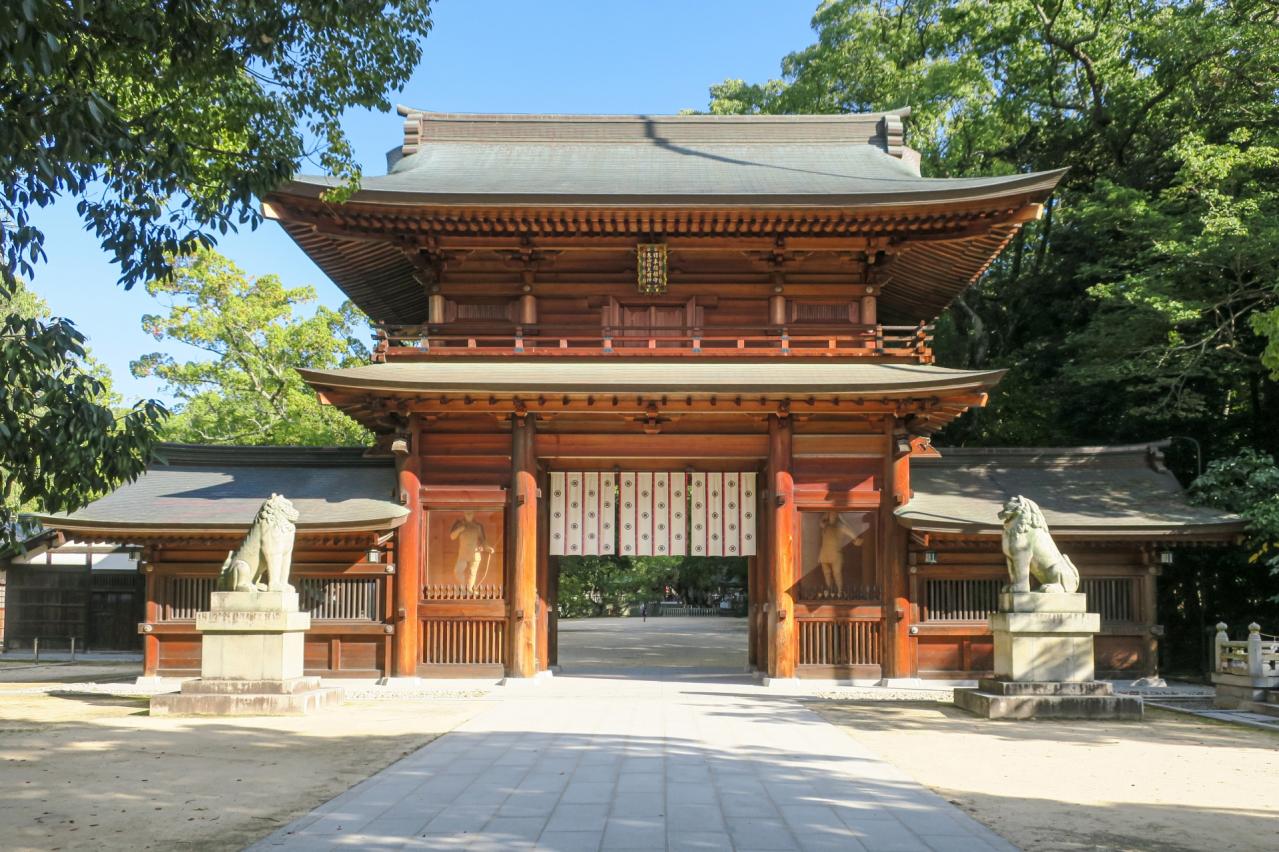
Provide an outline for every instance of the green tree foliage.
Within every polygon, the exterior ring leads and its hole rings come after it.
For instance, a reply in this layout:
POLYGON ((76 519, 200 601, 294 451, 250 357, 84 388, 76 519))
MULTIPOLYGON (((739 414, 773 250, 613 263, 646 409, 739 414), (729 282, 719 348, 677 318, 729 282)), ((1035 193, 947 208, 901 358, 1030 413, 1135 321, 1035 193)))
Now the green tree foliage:
POLYGON ((165 426, 164 438, 175 441, 229 444, 359 445, 370 442, 367 431, 333 407, 321 405, 313 391, 300 379, 295 367, 332 368, 368 363, 368 351, 359 338, 368 332, 367 319, 348 301, 336 311, 320 306, 305 316, 298 309, 317 300, 313 287, 285 288, 277 275, 250 278, 232 262, 207 248, 176 260, 172 278, 149 281, 147 291, 170 304, 167 315, 145 315, 142 326, 158 340, 169 340, 195 348, 211 357, 183 362, 167 353, 151 353, 130 364, 135 377, 158 376, 182 405, 165 426))
POLYGON ((89 358, 82 335, 66 320, 50 318, 46 305, 16 280, 10 292, 0 295, 0 365, 4 365, 0 388, 0 554, 15 547, 17 512, 37 508, 52 512, 71 510, 121 482, 136 477, 146 465, 157 428, 167 412, 155 402, 146 402, 119 413, 112 408, 119 403, 110 390, 106 372, 89 358))
MULTIPOLYGON (((169 274, 168 257, 214 243, 216 235, 261 221, 254 202, 310 158, 339 178, 336 200, 358 185, 359 172, 338 120, 348 107, 389 108, 387 92, 403 85, 420 59, 422 38, 430 28, 428 0, 11 0, 0 5, 0 297, 18 298, 18 274, 29 275, 43 254, 43 236, 31 214, 61 197, 75 197, 80 217, 118 264, 124 286, 169 274)), ((100 402, 101 381, 83 368, 83 338, 68 321, 33 319, 7 307, 0 315, 0 396, 0 472, 4 494, 3 536, 9 537, 10 500, 38 499, 48 510, 68 509, 140 472, 163 409, 150 402, 119 418, 100 402)))
POLYGON ((63 195, 78 196, 78 213, 120 265, 124 286, 167 274, 167 257, 212 244, 216 235, 261 221, 253 201, 298 170, 305 157, 354 186, 360 173, 338 121, 349 107, 389 110, 388 91, 402 87, 421 57, 421 41, 430 28, 429 0, 53 0, 14 0, 0 5, 0 201, 7 272, 28 274, 42 252, 43 237, 29 213, 63 195))
MULTIPOLYGON (((938 443, 1048 445, 1140 441, 1171 434, 1195 436, 1209 457, 1227 458, 1247 447, 1278 453, 1279 371, 1279 48, 1279 20, 1272 2, 1171 0, 828 0, 813 17, 816 43, 783 59, 781 79, 756 85, 733 79, 712 87, 712 112, 858 112, 912 106, 907 142, 922 152, 924 175, 959 176, 1070 168, 1041 221, 1025 228, 982 280, 953 303, 938 324, 939 360, 952 366, 1009 368, 988 408, 971 412, 941 435, 938 443)), ((1202 582, 1207 619, 1229 605, 1230 583, 1202 582)), ((1220 552, 1208 568, 1222 579, 1248 570, 1220 552)), ((1188 478, 1195 472, 1187 442, 1169 452, 1173 465, 1188 478)), ((1176 586, 1181 559, 1165 585, 1176 586)))

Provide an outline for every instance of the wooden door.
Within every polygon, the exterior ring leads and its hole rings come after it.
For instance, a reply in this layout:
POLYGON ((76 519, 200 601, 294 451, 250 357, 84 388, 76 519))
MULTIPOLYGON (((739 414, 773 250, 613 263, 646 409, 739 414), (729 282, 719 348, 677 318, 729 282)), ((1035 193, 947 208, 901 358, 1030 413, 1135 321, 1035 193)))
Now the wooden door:
MULTIPOLYGON (((687 334, 687 308, 682 305, 621 305, 619 310, 620 328, 620 336, 641 338, 660 337, 679 337, 687 334)), ((679 347, 684 344, 678 340, 658 340, 655 345, 659 348, 679 347)))

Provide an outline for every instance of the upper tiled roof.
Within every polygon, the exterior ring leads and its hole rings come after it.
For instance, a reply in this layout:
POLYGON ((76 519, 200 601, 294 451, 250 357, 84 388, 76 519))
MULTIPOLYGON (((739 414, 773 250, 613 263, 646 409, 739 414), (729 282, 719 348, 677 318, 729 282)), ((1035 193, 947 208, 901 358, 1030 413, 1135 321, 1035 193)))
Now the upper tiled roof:
POLYGON ((363 448, 252 447, 161 445, 152 464, 142 476, 74 513, 40 516, 48 527, 64 530, 128 530, 136 532, 214 532, 247 529, 263 501, 275 492, 286 496, 299 511, 299 531, 387 529, 398 525, 408 513, 395 499, 396 475, 391 458, 365 458, 363 448))
POLYGON ((1189 503, 1178 481, 1162 464, 1161 443, 1111 447, 939 449, 940 457, 917 457, 911 461, 912 500, 895 513, 905 526, 920 531, 973 534, 999 534, 1003 527, 996 514, 1008 498, 1021 494, 1039 503, 1052 534, 1066 537, 1107 535, 1135 537, 1227 537, 1241 533, 1245 524, 1238 516, 1189 503))
MULTIPOLYGON (((921 178, 915 160, 901 158, 901 118, 908 110, 859 115, 725 116, 612 116, 448 114, 401 110, 407 115, 405 145, 395 153, 389 175, 364 177, 354 200, 384 203, 486 204, 665 204, 906 205, 944 200, 976 200, 1029 193, 1048 194, 1061 176, 1061 171, 978 178, 921 178)), ((316 195, 334 183, 328 178, 301 176, 278 190, 284 194, 316 195)))

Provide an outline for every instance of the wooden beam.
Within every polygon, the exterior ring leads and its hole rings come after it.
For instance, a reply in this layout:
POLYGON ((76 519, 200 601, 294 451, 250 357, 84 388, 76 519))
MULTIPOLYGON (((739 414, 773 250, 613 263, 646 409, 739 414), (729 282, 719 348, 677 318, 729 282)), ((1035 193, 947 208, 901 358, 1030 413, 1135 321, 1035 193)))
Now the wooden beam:
POLYGON ((510 581, 508 585, 510 608, 509 620, 510 652, 506 667, 508 676, 519 678, 533 677, 536 673, 537 655, 536 641, 537 630, 538 502, 534 415, 512 415, 511 506, 510 581))
POLYGON ((664 458, 686 456, 701 459, 763 459, 768 453, 768 438, 763 435, 746 435, 720 434, 698 435, 690 434, 628 435, 623 439, 615 435, 599 434, 544 434, 537 434, 535 442, 537 458, 577 459, 611 463, 615 458, 664 458))

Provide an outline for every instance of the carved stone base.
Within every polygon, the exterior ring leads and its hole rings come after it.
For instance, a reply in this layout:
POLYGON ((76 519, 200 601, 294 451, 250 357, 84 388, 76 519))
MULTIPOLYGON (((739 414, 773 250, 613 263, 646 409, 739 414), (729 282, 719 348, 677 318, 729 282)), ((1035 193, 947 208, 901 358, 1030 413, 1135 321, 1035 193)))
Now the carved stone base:
POLYGON ((342 703, 342 690, 321 688, 319 678, 303 677, 304 634, 310 625, 310 615, 298 611, 298 597, 295 591, 253 591, 249 592, 216 592, 212 594, 210 611, 197 614, 196 627, 201 633, 201 679, 183 683, 180 693, 154 696, 151 702, 152 714, 211 715, 299 715, 342 703))
POLYGON ((979 680, 979 687, 955 689, 954 705, 975 714, 994 719, 1093 719, 1136 720, 1142 718, 1143 708, 1140 697, 1115 695, 1110 684, 1095 680, 1093 638, 1100 629, 1100 615, 1086 611, 1086 599, 1083 593, 1012 592, 999 595, 1000 611, 989 616, 993 636, 995 677, 979 680))
POLYGON ((1137 721, 1143 719, 1143 700, 1137 696, 1115 695, 1109 683, 1097 681, 1077 682, 1032 682, 993 678, 979 680, 979 687, 954 690, 954 703, 963 710, 991 719, 1093 719, 1137 721))
POLYGON ((303 715, 342 704, 343 696, 341 688, 322 688, 318 677, 300 677, 288 680, 195 680, 184 683, 179 693, 153 696, 150 707, 151 715, 214 715, 218 716, 303 715))
POLYGON ((1085 596, 1080 593, 1033 593, 1005 593, 1000 595, 1000 611, 990 616, 994 648, 994 670, 996 675, 1015 681, 1050 682, 1085 682, 1094 680, 1093 636, 1100 630, 1100 614, 1086 612, 1085 596))

